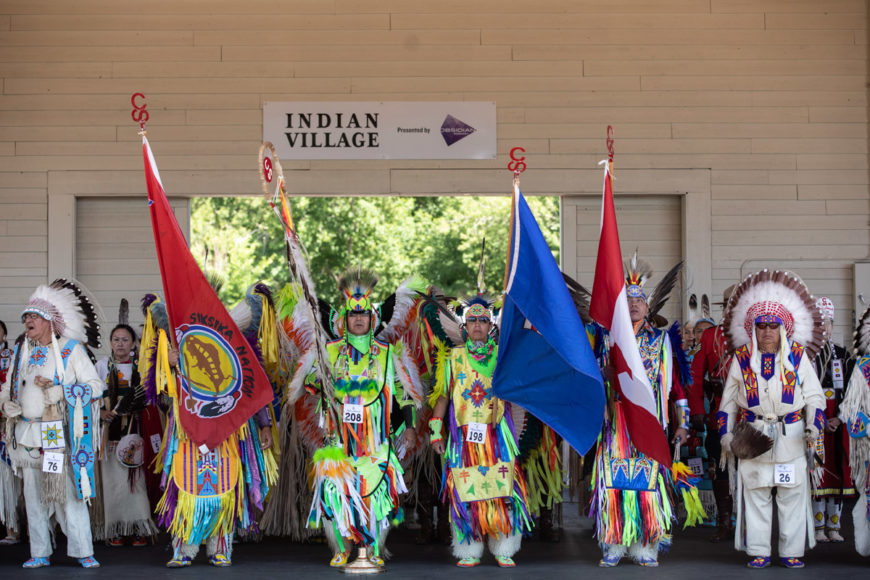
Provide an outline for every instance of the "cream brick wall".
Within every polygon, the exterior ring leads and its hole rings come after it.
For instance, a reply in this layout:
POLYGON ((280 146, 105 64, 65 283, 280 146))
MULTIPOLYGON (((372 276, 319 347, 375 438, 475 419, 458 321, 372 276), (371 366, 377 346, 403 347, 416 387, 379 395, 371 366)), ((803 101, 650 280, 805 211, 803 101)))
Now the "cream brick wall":
POLYGON ((57 274, 75 274, 75 197, 144 195, 141 153, 128 102, 132 92, 145 92, 151 116, 148 132, 170 195, 257 194, 255 156, 261 137, 262 102, 270 100, 478 100, 498 103, 498 159, 493 161, 318 161, 285 163, 293 192, 311 194, 507 194, 507 152, 514 146, 526 147, 529 170, 522 178, 526 194, 582 195, 599 192, 606 125, 615 126, 617 193, 684 195, 684 255, 694 272, 695 291, 718 295, 725 286, 762 263, 796 268, 818 293, 828 292, 839 306, 837 335, 847 331, 854 297, 852 264, 868 256, 867 3, 863 0, 547 0, 531 3, 512 0, 282 0, 155 0, 144 4, 90 0, 63 3, 5 0, 0 7, 0 318, 12 319, 32 286, 57 274))

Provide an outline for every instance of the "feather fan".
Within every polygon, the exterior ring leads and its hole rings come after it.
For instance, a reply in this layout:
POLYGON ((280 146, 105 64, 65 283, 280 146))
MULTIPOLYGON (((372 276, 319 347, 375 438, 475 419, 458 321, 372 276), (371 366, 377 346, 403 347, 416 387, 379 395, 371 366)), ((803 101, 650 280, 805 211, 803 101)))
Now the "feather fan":
POLYGON ((753 427, 745 421, 741 421, 732 429, 733 439, 731 443, 731 448, 733 455, 739 459, 753 459, 761 455, 771 449, 774 443, 772 439, 753 427))

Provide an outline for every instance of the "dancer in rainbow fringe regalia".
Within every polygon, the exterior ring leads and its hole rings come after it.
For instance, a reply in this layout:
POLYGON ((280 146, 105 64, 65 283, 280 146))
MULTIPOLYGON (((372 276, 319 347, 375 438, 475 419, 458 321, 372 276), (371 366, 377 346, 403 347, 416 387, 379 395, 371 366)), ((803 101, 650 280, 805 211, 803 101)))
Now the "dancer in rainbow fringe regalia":
POLYGON ((493 396, 492 378, 497 358, 497 346, 494 334, 492 303, 481 294, 467 301, 463 320, 466 339, 453 341, 460 346, 441 349, 437 357, 436 382, 430 401, 435 401, 433 415, 429 422, 431 443, 435 452, 446 456, 442 485, 443 500, 449 507, 453 553, 460 567, 478 566, 483 553, 485 540, 500 567, 515 567, 513 556, 519 550, 523 533, 531 530, 531 519, 527 506, 527 491, 524 477, 517 460, 519 453, 510 404, 493 396))
MULTIPOLYGON (((308 520, 310 528, 323 526, 334 555, 330 563, 333 567, 346 566, 353 546, 360 546, 359 559, 351 565, 383 567, 387 553, 384 544, 390 525, 402 521, 398 495, 407 491, 397 450, 415 439, 415 409, 422 405, 423 389, 415 365, 406 357, 401 344, 392 346, 388 338, 400 336, 396 326, 389 325, 378 333, 382 310, 371 302, 371 292, 378 279, 373 273, 354 268, 342 276, 338 284, 345 300, 342 308, 331 317, 331 326, 337 338, 325 343, 329 373, 326 384, 316 371, 309 375, 305 387, 309 392, 320 396, 319 412, 323 414, 325 440, 313 457, 312 468, 314 495, 308 520)), ((399 297, 410 293, 400 288, 393 304, 407 314, 409 305, 399 297)), ((403 320, 406 316, 394 310, 390 322, 403 320)), ((296 372, 308 372, 302 364, 296 372)))
POLYGON ((313 496, 306 524, 309 530, 323 527, 333 552, 331 567, 382 569, 387 553, 383 545, 391 523, 402 520, 397 496, 405 490, 398 454, 414 447, 415 410, 421 408, 426 394, 418 372, 420 350, 405 333, 419 334, 419 328, 412 324, 425 284, 411 277, 380 305, 373 304, 370 294, 378 278, 360 267, 343 275, 339 281, 344 303, 337 311, 318 300, 307 264, 308 256, 294 226, 281 165, 272 143, 265 142, 260 149, 262 186, 284 229, 289 272, 292 282, 282 301, 280 330, 286 366, 292 370, 292 377, 283 394, 282 426, 291 424, 289 432, 282 429, 282 440, 296 443, 282 459, 282 481, 263 519, 266 529, 300 539, 311 533, 299 527, 300 467, 313 447, 311 478, 313 496), (359 558, 347 564, 354 545, 359 547, 359 558))
MULTIPOLYGON (((604 554, 598 566, 615 567, 626 554, 643 567, 658 567, 658 553, 668 548, 671 542, 671 526, 676 517, 670 491, 674 486, 684 501, 687 512, 686 526, 698 523, 705 518, 696 487, 699 478, 690 477, 691 472, 681 463, 675 462, 670 469, 638 451, 630 438, 623 405, 611 383, 613 379, 605 376, 609 400, 603 430, 599 440, 593 472, 590 517, 596 520, 596 535, 604 554)), ((656 412, 662 430, 674 429, 674 440, 685 443, 688 423, 688 402, 680 379, 679 360, 681 339, 676 324, 669 333, 654 326, 667 324, 657 313, 667 300, 679 272, 681 263, 671 269, 648 298, 643 287, 652 275, 649 266, 638 260, 636 253, 627 268, 626 289, 630 317, 634 327, 638 346, 657 404, 656 412), (677 410, 677 416, 672 418, 669 409, 672 400, 677 410)), ((598 326, 591 326, 591 338, 597 355, 608 370, 608 338, 598 326)))
MULTIPOLYGON (((177 372, 193 373, 194 368, 178 368, 178 351, 171 347, 167 336, 168 322, 163 304, 153 293, 143 299, 146 321, 142 339, 143 349, 151 349, 151 355, 140 357, 140 374, 145 378, 149 400, 156 401, 161 394, 169 406, 166 428, 157 459, 165 492, 156 509, 159 524, 172 534, 173 555, 166 567, 177 568, 190 566, 202 543, 206 543, 209 563, 218 567, 230 566, 234 531, 256 529, 255 509, 262 510, 264 500, 277 477, 277 466, 272 447, 277 434, 273 432, 274 416, 271 406, 264 407, 217 447, 210 450, 197 448, 187 436, 178 418, 178 388, 175 376, 177 372)), ((274 377, 280 361, 277 355, 274 308, 267 288, 259 284, 249 289, 245 301, 232 311, 232 317, 258 356, 265 360, 266 373, 274 377)), ((191 357, 192 364, 197 364, 196 358, 191 357)))

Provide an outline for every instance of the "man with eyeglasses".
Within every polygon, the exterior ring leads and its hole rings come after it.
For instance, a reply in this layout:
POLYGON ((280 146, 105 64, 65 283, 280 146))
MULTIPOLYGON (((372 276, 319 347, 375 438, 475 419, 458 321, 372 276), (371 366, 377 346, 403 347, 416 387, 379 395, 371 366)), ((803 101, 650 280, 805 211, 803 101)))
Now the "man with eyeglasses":
POLYGON ((26 569, 48 567, 54 549, 55 519, 67 538, 67 555, 77 559, 82 568, 95 568, 100 566, 94 555, 88 503, 94 494, 93 458, 99 447, 99 431, 95 429, 97 405, 105 387, 89 357, 86 345, 99 348, 99 332, 93 307, 80 287, 64 280, 57 280, 50 285, 39 285, 20 316, 25 328, 24 339, 16 346, 12 365, 0 393, 0 406, 8 420, 7 433, 10 437, 10 456, 15 473, 22 477, 31 557, 22 566, 26 569))
POLYGON ((729 345, 734 351, 717 417, 723 455, 732 458, 730 468, 734 472, 733 456, 740 460, 736 468, 737 489, 735 494, 737 521, 734 546, 751 556, 748 568, 764 568, 772 565, 771 545, 773 494, 775 488, 779 531, 778 554, 780 564, 787 568, 802 568, 806 545, 815 546, 808 469, 812 469, 813 453, 818 435, 825 428, 824 396, 812 362, 822 338, 821 316, 803 281, 788 272, 764 270, 745 279, 734 292, 725 314, 724 326, 729 345), (746 423, 738 427, 738 420, 746 423))

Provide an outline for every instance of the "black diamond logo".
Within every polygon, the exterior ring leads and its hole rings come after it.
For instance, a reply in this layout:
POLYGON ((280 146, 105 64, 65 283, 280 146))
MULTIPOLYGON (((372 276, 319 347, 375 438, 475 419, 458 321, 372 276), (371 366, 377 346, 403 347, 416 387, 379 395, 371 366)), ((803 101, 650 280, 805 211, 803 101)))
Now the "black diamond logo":
POLYGON ((474 128, 451 115, 447 115, 442 125, 440 130, 447 146, 450 146, 460 140, 475 132, 474 128))

